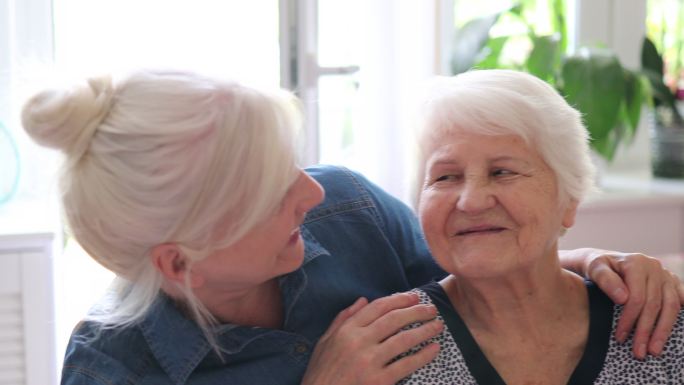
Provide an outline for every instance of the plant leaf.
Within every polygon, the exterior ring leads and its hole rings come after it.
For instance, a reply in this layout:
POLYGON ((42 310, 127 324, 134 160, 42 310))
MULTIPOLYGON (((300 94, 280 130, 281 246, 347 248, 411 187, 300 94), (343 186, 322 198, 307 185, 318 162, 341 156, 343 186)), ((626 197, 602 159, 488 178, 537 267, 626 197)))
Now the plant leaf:
POLYGON ((492 69, 501 68, 499 61, 499 59, 505 45, 509 38, 509 36, 503 36, 489 39, 487 44, 483 50, 486 55, 482 60, 476 63, 475 67, 481 69, 492 69))
POLYGON ((609 161, 612 161, 615 155, 617 149, 624 136, 625 130, 623 124, 618 124, 613 131, 610 132, 606 137, 596 140, 592 140, 591 145, 593 149, 609 161))
POLYGON ((664 63, 662 58, 658 52, 654 44, 649 38, 645 37, 642 44, 641 57, 641 63, 642 69, 649 70, 659 75, 659 78, 662 83, 663 80, 664 72, 664 63))
POLYGON ((563 53, 567 51, 567 27, 565 17, 565 13, 566 9, 565 0, 554 0, 550 10, 551 14, 551 18, 553 30, 560 35, 560 40, 559 44, 560 48, 560 52, 563 53))
POLYGON ((555 77, 555 71, 559 64, 561 55, 559 40, 558 36, 532 36, 533 48, 526 61, 525 67, 528 72, 552 84, 555 77))
POLYGON ((642 106, 647 103, 647 92, 643 87, 643 83, 639 78, 640 76, 629 70, 625 69, 624 72, 625 86, 624 109, 624 121, 626 121, 628 137, 632 137, 635 134, 639 124, 642 106))
POLYGON ((665 85, 663 81, 662 74, 646 68, 642 70, 643 75, 647 78, 650 83, 653 93, 654 102, 656 106, 662 105, 666 105, 670 108, 675 108, 676 99, 671 90, 665 85))
POLYGON ((478 55, 486 44, 489 38, 489 32, 499 17, 500 13, 494 14, 474 19, 469 21, 456 31, 452 47, 451 58, 451 69, 453 75, 467 71, 476 63, 478 55))
MULTIPOLYGON (((519 2, 518 2, 511 7, 508 11, 508 12, 521 18, 523 18, 523 13, 525 6, 525 4, 531 2, 528 0, 523 0, 519 2)), ((529 3, 527 6, 529 7, 529 3)))
POLYGON ((622 67, 614 54, 603 51, 594 50, 588 51, 586 55, 569 57, 564 62, 562 68, 562 77, 566 99, 583 114, 586 126, 592 137, 592 145, 599 153, 607 158, 611 159, 617 144, 614 130, 618 123, 620 110, 625 91, 625 83, 622 67))

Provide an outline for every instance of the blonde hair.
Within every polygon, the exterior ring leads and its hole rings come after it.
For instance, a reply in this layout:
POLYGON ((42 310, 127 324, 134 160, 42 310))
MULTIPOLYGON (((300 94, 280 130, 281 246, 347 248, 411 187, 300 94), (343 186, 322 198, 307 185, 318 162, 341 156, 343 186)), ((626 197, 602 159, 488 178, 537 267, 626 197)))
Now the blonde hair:
MULTIPOLYGON (((92 79, 71 89, 42 91, 26 102, 22 114, 24 128, 35 141, 43 145, 62 150, 66 157, 60 180, 64 212, 74 237, 95 260, 118 275, 111 300, 99 311, 89 316, 107 329, 128 326, 141 320, 157 297, 164 278, 154 267, 148 254, 155 245, 174 242, 191 261, 201 260, 214 250, 232 244, 258 223, 274 213, 288 188, 297 176, 295 132, 302 122, 299 106, 293 95, 281 90, 268 91, 258 90, 233 82, 216 80, 185 72, 163 71, 138 71, 115 85, 109 77, 92 79)), ((183 301, 216 349, 209 329, 215 320, 186 285, 179 285, 183 301)))

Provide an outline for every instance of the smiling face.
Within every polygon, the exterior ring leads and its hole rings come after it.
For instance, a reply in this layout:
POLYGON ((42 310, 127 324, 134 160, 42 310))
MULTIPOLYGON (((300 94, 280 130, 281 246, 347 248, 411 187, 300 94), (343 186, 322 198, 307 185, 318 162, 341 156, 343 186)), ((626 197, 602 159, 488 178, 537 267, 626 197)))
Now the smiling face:
POLYGON ((240 239, 228 247, 216 251, 204 259, 194 264, 191 270, 203 278, 204 288, 224 292, 247 292, 276 277, 290 272, 302 265, 304 254, 304 243, 299 230, 307 212, 322 201, 324 194, 322 187, 305 172, 300 171, 300 175, 290 187, 275 214, 259 224, 240 239))
POLYGON ((527 267, 544 258, 557 256, 557 242, 562 226, 569 227, 573 224, 577 204, 569 201, 561 202, 555 175, 536 151, 528 146, 522 138, 514 135, 487 135, 459 132, 452 132, 432 141, 425 166, 425 178, 418 205, 419 216, 428 243, 435 259, 449 273, 465 277, 496 277, 516 269, 527 267))

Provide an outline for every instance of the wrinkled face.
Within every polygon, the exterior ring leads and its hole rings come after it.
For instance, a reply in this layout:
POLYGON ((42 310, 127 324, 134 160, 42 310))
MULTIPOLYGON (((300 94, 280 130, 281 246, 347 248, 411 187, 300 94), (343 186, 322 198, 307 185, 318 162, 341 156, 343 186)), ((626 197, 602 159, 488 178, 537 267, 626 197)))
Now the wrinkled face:
POLYGON ((426 238, 435 259, 449 273, 465 277, 496 277, 516 269, 528 266, 543 257, 556 257, 557 242, 562 226, 569 227, 574 223, 576 203, 560 201, 555 175, 535 150, 527 145, 522 138, 512 135, 491 136, 467 133, 451 133, 435 140, 429 150, 425 166, 426 175, 419 202, 418 211, 426 238))
POLYGON ((231 246, 217 251, 193 265, 193 271, 202 275, 208 288, 223 291, 247 291, 273 278, 294 271, 302 264, 304 255, 304 244, 299 229, 307 212, 323 200, 324 192, 321 186, 305 172, 300 171, 300 175, 290 187, 275 215, 259 224, 231 246))

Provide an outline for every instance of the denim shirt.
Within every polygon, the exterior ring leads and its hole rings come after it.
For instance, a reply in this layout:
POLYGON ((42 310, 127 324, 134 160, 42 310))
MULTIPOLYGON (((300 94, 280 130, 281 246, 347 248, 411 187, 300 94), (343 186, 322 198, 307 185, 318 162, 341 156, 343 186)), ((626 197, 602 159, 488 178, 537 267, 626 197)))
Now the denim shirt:
POLYGON ((68 345, 62 375, 62 385, 94 384, 101 385, 225 384, 238 385, 299 384, 318 338, 325 332, 335 316, 361 296, 373 299, 417 287, 445 275, 432 260, 414 214, 408 207, 356 173, 338 167, 318 166, 306 169, 326 190, 325 200, 309 212, 300 231, 306 244, 303 264, 298 270, 278 278, 284 303, 284 322, 281 330, 235 325, 219 325, 217 340, 224 352, 222 359, 214 352, 195 323, 186 318, 166 296, 160 295, 143 320, 136 325, 122 330, 102 330, 96 338, 92 338, 96 325, 85 321, 74 332, 68 345))

